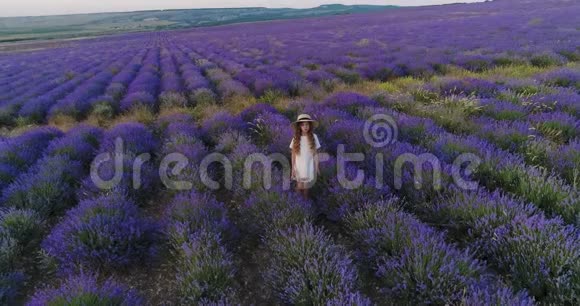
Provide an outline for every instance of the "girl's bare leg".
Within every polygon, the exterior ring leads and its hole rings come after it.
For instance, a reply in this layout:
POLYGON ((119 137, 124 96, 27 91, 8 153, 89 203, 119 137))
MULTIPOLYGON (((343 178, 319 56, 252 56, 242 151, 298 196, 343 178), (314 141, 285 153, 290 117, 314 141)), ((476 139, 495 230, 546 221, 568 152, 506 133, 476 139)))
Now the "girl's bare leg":
POLYGON ((301 184, 302 192, 302 196, 306 199, 308 199, 308 192, 307 183, 302 182, 301 184))
POLYGON ((304 198, 308 198, 308 189, 306 187, 306 183, 302 182, 297 182, 296 189, 296 191, 300 193, 304 198))

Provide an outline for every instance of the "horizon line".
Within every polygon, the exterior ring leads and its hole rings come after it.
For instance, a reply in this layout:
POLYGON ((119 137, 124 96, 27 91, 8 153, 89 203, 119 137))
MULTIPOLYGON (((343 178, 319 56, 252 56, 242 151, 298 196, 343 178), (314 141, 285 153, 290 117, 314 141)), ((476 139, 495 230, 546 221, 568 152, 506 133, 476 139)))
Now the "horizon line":
POLYGON ((220 9, 225 10, 232 9, 287 9, 298 10, 313 9, 326 6, 338 5, 347 7, 358 6, 388 7, 421 7, 436 6, 460 4, 468 4, 480 2, 493 1, 491 0, 479 0, 476 2, 462 2, 466 0, 458 0, 460 1, 439 4, 419 5, 398 5, 386 4, 382 5, 374 4, 341 4, 339 3, 323 4, 317 6, 297 8, 287 7, 267 7, 263 6, 231 7, 216 7, 194 8, 181 8, 159 9, 132 10, 122 11, 83 12, 46 15, 30 15, 8 16, 0 16, 0 19, 6 18, 25 18, 48 17, 62 17, 80 15, 116 14, 147 12, 175 11, 186 10, 215 10, 220 9))

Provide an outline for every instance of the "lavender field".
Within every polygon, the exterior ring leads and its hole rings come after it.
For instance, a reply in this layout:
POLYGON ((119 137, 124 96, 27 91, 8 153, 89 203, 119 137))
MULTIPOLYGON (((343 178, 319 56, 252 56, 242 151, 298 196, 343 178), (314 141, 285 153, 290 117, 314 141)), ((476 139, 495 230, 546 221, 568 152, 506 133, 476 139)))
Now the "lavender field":
MULTIPOLYGON (((43 49, 0 53, 0 305, 568 305, 580 305, 580 41, 580 2, 563 0, 498 0, 481 3, 395 9, 376 13, 242 24, 187 30, 147 32, 59 42, 43 49), (329 158, 320 164, 321 172, 308 200, 283 185, 288 175, 280 164, 274 164, 271 189, 261 184, 265 168, 252 166, 250 186, 242 184, 246 159, 254 153, 290 155, 291 123, 300 113, 308 113, 320 122, 315 132, 329 158), (123 143, 118 184, 101 189, 91 175, 96 157, 115 152, 118 138, 123 143), (377 114, 394 119, 394 126, 380 126, 374 135, 394 138, 381 146, 370 144, 364 131, 377 114), (361 186, 347 189, 339 178, 341 171, 352 180, 360 169, 366 174, 361 186), (166 156, 178 153, 190 162, 177 170, 164 165, 166 156), (396 172, 401 156, 425 156, 418 170, 409 164, 396 172), (364 154, 365 160, 342 164, 339 149, 364 154), (478 161, 470 170, 456 161, 466 155, 478 161), (164 178, 190 182, 188 189, 169 185, 164 178), (210 155, 220 159, 204 169, 203 161, 210 155), (217 189, 201 182, 208 177, 220 184, 217 189), (473 185, 458 184, 457 173, 473 185), (135 185, 136 163, 139 167, 140 184, 135 185), (231 169, 231 182, 227 177, 226 159, 231 169), (418 182, 415 169, 425 173, 418 182)), ((115 178, 117 163, 111 158, 100 165, 99 177, 115 178)))

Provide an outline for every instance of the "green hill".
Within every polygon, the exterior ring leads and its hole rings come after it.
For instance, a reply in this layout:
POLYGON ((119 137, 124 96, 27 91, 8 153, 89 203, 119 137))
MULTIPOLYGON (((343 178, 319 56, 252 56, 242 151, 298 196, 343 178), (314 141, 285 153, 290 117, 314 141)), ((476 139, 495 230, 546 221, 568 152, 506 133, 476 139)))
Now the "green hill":
POLYGON ((282 8, 274 9, 258 7, 250 8, 200 9, 142 11, 119 13, 108 13, 68 15, 33 17, 12 17, 0 18, 0 42, 62 38, 70 38, 139 31, 162 30, 221 25, 234 23, 324 16, 333 15, 361 13, 396 8, 396 6, 350 5, 331 4, 333 5, 323 5, 315 8, 301 9, 282 8))

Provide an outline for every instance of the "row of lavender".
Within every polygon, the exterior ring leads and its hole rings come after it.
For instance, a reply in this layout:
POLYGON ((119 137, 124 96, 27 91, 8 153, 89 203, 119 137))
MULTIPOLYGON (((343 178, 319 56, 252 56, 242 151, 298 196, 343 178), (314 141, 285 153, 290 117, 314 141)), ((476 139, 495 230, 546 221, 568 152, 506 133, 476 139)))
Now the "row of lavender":
MULTIPOLYGON (((5 96, 6 101, 1 104, 3 124, 13 124, 19 120, 27 122, 43 122, 48 119, 63 115, 81 120, 91 113, 108 118, 120 112, 128 111, 137 106, 144 106, 155 112, 160 105, 171 106, 189 106, 193 103, 207 101, 212 104, 216 98, 209 81, 203 76, 201 70, 193 64, 191 59, 182 55, 180 50, 171 46, 151 47, 139 50, 139 43, 109 53, 92 55, 92 59, 83 64, 76 63, 72 65, 78 72, 63 70, 61 66, 54 69, 66 75, 63 79, 55 72, 56 78, 52 80, 53 74, 46 74, 45 78, 37 81, 48 85, 38 86, 29 94, 19 96, 20 91, 32 90, 25 86, 20 86, 20 78, 6 85, 18 89, 5 96), (95 66, 95 62, 105 57, 111 61, 95 66)), ((21 78, 30 80, 30 76, 25 74, 21 78)))
MULTIPOLYGON (((479 138, 487 141, 503 151, 505 157, 520 163, 550 170, 534 169, 525 170, 530 174, 525 176, 548 176, 540 173, 553 171, 558 178, 548 179, 552 181, 561 181, 557 185, 571 185, 575 189, 578 184, 579 151, 578 142, 580 122, 574 109, 566 108, 561 96, 551 94, 534 96, 527 98, 542 102, 530 103, 525 97, 523 102, 509 102, 483 98, 466 97, 464 92, 471 96, 480 96, 475 86, 470 89, 461 89, 462 94, 444 95, 441 99, 439 91, 426 91, 422 88, 410 89, 408 93, 399 94, 379 93, 374 98, 390 108, 410 114, 430 118, 446 130, 457 135, 471 135, 476 142, 479 138), (506 154, 508 150, 511 154, 506 154)), ((463 80, 463 88, 466 88, 465 84, 484 84, 489 88, 494 88, 493 84, 479 80, 463 80)), ((509 188, 514 184, 504 180, 497 183, 509 188)), ((562 200, 556 198, 544 199, 548 203, 562 200)), ((571 101, 578 95, 570 93, 571 101)), ((432 133, 434 140, 438 137, 437 133, 432 133)), ((452 89, 461 87, 456 85, 452 89)), ((433 87, 430 83, 428 87, 433 87)))

